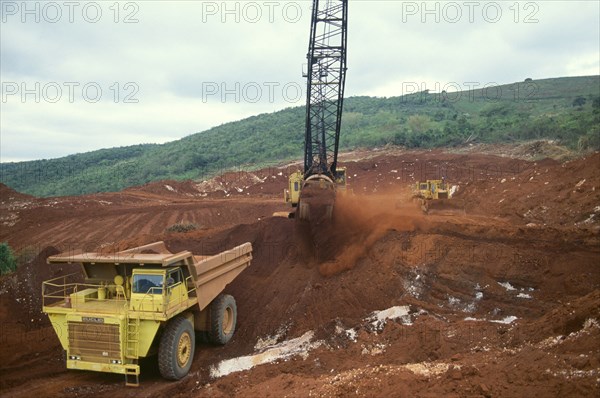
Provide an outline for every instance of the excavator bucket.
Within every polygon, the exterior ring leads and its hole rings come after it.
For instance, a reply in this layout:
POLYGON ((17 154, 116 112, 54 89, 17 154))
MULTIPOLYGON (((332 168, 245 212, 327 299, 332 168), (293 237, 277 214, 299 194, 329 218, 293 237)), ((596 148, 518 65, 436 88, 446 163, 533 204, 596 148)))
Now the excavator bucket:
POLYGON ((297 214, 291 213, 289 218, 297 218, 302 221, 314 221, 318 223, 325 221, 331 221, 333 218, 333 203, 322 203, 306 200, 308 201, 301 202, 298 207, 297 214))
POLYGON ((295 216, 298 220, 316 222, 318 223, 327 220, 331 220, 333 216, 333 209, 335 201, 337 185, 327 177, 323 177, 319 175, 314 175, 305 181, 302 188, 301 200, 298 204, 295 216))

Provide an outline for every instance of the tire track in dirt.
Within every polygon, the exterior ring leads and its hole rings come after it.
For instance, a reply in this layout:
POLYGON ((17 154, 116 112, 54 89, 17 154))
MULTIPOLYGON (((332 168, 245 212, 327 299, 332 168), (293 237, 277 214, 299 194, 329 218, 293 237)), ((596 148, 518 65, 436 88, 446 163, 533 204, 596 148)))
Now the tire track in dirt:
POLYGON ((45 246, 58 245, 75 237, 71 232, 75 226, 78 226, 82 224, 80 219, 72 219, 61 222, 52 222, 50 229, 45 225, 41 225, 29 234, 29 238, 32 243, 41 247, 45 246))
POLYGON ((180 217, 182 213, 182 209, 176 208, 178 209, 173 209, 165 210, 160 218, 156 220, 153 224, 151 228, 151 234, 157 235, 165 233, 167 229, 174 224, 182 221, 187 222, 180 217))
MULTIPOLYGON (((78 220, 79 222, 75 224, 73 228, 77 230, 77 241, 81 244, 86 246, 86 248, 90 248, 97 241, 91 237, 98 233, 100 229, 104 230, 104 223, 98 223, 98 220, 94 217, 85 217, 78 220)), ((68 232, 68 228, 61 232, 64 234, 68 232)))
POLYGON ((190 222, 201 227, 197 215, 197 211, 185 211, 183 217, 184 217, 190 221, 188 222, 190 222))
POLYGON ((193 223, 187 215, 190 212, 186 211, 182 211, 178 210, 177 211, 173 211, 168 218, 166 222, 166 228, 168 228, 177 223, 187 223, 191 222, 193 223))
POLYGON ((81 224, 81 219, 75 218, 61 222, 52 222, 53 226, 50 228, 43 228, 42 230, 43 232, 37 235, 37 239, 43 239, 49 236, 55 236, 59 237, 63 234, 59 233, 70 229, 76 225, 81 224))
POLYGON ((106 230, 97 231, 97 236, 94 236, 94 240, 106 236, 106 231, 121 231, 121 238, 125 232, 128 236, 129 235, 135 234, 129 226, 133 224, 139 219, 140 215, 138 214, 131 214, 129 215, 124 215, 116 217, 112 223, 107 226, 106 230), (127 230, 130 233, 126 233, 127 230))
POLYGON ((132 231, 136 231, 136 235, 146 235, 151 233, 153 223, 159 219, 163 216, 162 212, 152 211, 154 212, 139 212, 134 215, 123 228, 132 231))
POLYGON ((119 240, 123 240, 136 235, 137 232, 133 225, 137 224, 139 220, 143 215, 139 213, 135 213, 121 217, 117 217, 114 222, 110 224, 110 228, 103 228, 97 231, 91 238, 97 241, 103 240, 105 243, 112 242, 118 242, 119 240), (107 234, 107 230, 112 232, 107 234))
POLYGON ((192 212, 191 211, 191 215, 194 223, 199 226, 199 228, 209 227, 206 223, 201 211, 197 210, 192 212))

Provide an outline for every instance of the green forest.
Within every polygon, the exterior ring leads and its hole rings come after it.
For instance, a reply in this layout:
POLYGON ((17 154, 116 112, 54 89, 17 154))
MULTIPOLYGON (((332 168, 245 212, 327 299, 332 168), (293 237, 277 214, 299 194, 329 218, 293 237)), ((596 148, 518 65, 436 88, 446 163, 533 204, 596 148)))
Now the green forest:
MULTIPOLYGON (((429 148, 461 146, 470 143, 507 143, 538 139, 553 139, 576 151, 600 150, 600 76, 531 80, 468 91, 434 93, 427 91, 391 98, 352 97, 345 99, 340 145, 340 151, 394 145, 410 148, 429 148)), ((302 158, 304 129, 304 107, 294 107, 225 124, 164 144, 147 144, 101 150, 54 159, 0 164, 0 182, 22 192, 42 197, 117 191, 127 187, 165 179, 206 179, 226 170, 242 167, 248 169, 264 167, 302 158)))

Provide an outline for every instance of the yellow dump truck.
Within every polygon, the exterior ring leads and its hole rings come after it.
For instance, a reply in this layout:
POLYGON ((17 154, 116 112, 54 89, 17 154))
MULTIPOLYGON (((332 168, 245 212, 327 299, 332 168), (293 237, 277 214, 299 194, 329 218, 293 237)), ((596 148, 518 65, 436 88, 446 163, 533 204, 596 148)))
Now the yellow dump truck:
POLYGON ((176 381, 188 374, 194 356, 196 332, 213 344, 226 344, 232 337, 236 327, 237 309, 233 296, 221 294, 226 286, 251 264, 252 247, 249 242, 213 256, 199 256, 187 251, 172 254, 161 241, 115 253, 96 253, 70 252, 48 257, 48 264, 80 263, 82 267, 83 277, 79 274, 64 275, 42 283, 43 311, 47 313, 66 354, 66 368, 125 374, 126 385, 139 386, 140 358, 157 354, 161 376, 176 381))

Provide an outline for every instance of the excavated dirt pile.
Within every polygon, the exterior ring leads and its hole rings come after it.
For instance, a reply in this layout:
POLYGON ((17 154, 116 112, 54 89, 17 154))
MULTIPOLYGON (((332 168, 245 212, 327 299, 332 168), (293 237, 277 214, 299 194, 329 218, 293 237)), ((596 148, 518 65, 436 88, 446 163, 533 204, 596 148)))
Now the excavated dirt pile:
POLYGON ((593 229, 597 232, 600 224, 600 152, 590 156, 562 163, 549 160, 521 164, 513 173, 504 173, 485 181, 470 182, 464 185, 457 196, 466 199, 468 213, 489 214, 506 218, 518 223, 532 224, 544 226, 574 226, 593 229))
MULTIPOLYGON (((121 375, 65 371, 57 338, 39 312, 40 281, 71 270, 46 267, 44 257, 57 251, 49 247, 29 264, 1 281, 2 352, 0 390, 3 396, 203 396, 214 397, 245 396, 277 397, 294 396, 476 396, 480 397, 571 396, 598 396, 600 389, 600 224, 594 208, 600 205, 599 154, 562 164, 552 161, 522 163, 538 171, 523 180, 529 168, 517 172, 514 180, 501 176, 455 180, 468 211, 463 215, 425 215, 407 199, 408 180, 393 186, 405 160, 441 157, 427 153, 354 160, 354 194, 337 197, 332 221, 318 217, 309 223, 264 216, 282 208, 278 201, 260 198, 214 200, 188 199, 171 191, 157 203, 162 188, 136 191, 135 209, 127 202, 109 208, 95 206, 93 212, 77 211, 91 222, 107 216, 110 222, 98 224, 105 235, 120 233, 118 239, 99 239, 98 247, 119 249, 163 239, 171 251, 187 250, 210 255, 248 241, 254 248, 253 264, 225 289, 238 300, 238 327, 231 343, 221 348, 199 344, 190 374, 179 382, 168 382, 160 378, 154 357, 142 362, 142 386, 138 389, 125 389, 121 375), (165 227, 182 216, 209 216, 205 227, 185 233, 165 232, 165 227), (119 232, 121 223, 133 226, 125 235, 119 232), (226 223, 219 225, 219 214, 226 214, 226 223), (144 219, 152 222, 151 227, 142 227, 144 219), (543 217, 535 212, 546 207, 543 217)), ((22 243, 30 220, 40 220, 46 209, 39 207, 19 212, 20 221, 9 230, 22 243)), ((450 154, 441 156, 478 165, 489 163, 508 165, 516 160, 492 157, 450 154)), ((88 226, 69 221, 64 238, 86 231, 88 226)), ((50 218, 55 232, 61 230, 59 218, 50 218)), ((179 192, 185 188, 164 182, 179 192)))

